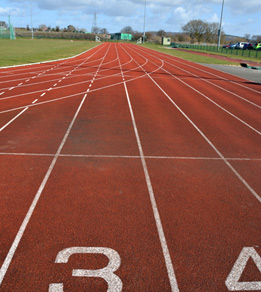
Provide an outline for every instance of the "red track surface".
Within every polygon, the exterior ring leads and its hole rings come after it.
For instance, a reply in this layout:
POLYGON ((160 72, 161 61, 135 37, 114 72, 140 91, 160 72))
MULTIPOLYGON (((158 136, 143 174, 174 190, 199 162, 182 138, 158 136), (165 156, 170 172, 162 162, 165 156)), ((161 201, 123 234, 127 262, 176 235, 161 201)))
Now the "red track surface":
POLYGON ((0 202, 0 291, 170 291, 179 292, 261 291, 261 181, 260 177, 261 169, 261 94, 260 85, 226 74, 130 44, 103 44, 77 57, 63 61, 0 70, 0 159, 1 163, 0 202))

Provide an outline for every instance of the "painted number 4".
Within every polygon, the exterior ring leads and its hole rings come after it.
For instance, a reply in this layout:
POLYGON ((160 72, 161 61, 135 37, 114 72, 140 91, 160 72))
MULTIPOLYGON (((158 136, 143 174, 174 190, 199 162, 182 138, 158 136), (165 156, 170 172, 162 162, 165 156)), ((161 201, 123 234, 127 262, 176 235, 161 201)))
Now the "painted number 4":
MULTIPOLYGON (((102 254, 106 256, 109 260, 108 265, 102 269, 93 270, 81 269, 74 269, 71 276, 78 277, 95 277, 102 278, 108 283, 108 288, 107 292, 118 292, 122 291, 122 282, 120 278, 113 273, 120 267, 121 262, 119 254, 114 250, 109 248, 93 247, 74 247, 68 248, 63 250, 59 252, 56 258, 55 263, 67 263, 71 255, 78 254, 102 254)), ((49 292, 63 292, 63 284, 61 283, 49 284, 49 292)))
POLYGON ((261 274, 261 258, 254 248, 252 247, 244 247, 241 252, 230 273, 225 283, 229 291, 261 291, 261 281, 251 282, 241 282, 239 281, 242 274, 246 266, 249 259, 252 258, 257 267, 261 274))

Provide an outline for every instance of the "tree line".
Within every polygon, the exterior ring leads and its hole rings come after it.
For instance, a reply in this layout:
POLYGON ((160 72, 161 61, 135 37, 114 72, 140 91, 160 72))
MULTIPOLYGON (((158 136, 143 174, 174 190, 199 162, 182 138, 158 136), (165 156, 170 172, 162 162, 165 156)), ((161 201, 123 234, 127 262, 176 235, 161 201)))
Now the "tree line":
MULTIPOLYGON (((189 21, 188 23, 181 27, 182 31, 178 33, 172 32, 167 32, 162 29, 155 31, 145 31, 146 41, 152 42, 156 42, 160 43, 162 37, 171 37, 172 42, 203 43, 211 43, 215 44, 218 42, 219 28, 219 24, 215 22, 210 23, 199 19, 189 21)), ((65 28, 61 28, 58 26, 52 28, 43 24, 39 26, 38 31, 59 32, 63 32, 80 33, 87 32, 85 28, 79 29, 72 25, 69 25, 65 28)), ((247 34, 242 38, 235 38, 231 37, 231 42, 241 41, 256 42, 256 43, 261 42, 261 35, 253 35, 247 34)), ((120 30, 121 33, 125 33, 133 35, 133 40, 137 40, 143 36, 143 32, 138 31, 134 30, 131 26, 126 26, 120 30)), ((102 28, 95 26, 91 28, 91 33, 96 34, 105 35, 109 35, 109 32, 107 28, 102 28)), ((221 43, 227 43, 226 39, 225 32, 221 29, 221 43)), ((27 30, 29 30, 29 26, 27 26, 27 30)))

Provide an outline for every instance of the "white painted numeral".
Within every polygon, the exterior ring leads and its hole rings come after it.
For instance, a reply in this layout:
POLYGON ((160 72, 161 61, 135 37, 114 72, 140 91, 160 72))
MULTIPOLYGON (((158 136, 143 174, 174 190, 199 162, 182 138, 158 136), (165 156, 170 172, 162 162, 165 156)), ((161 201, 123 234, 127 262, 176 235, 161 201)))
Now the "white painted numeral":
POLYGON ((242 275, 245 268, 250 257, 252 258, 260 272, 261 274, 261 258, 254 248, 252 247, 244 247, 241 252, 230 273, 225 283, 229 291, 261 291, 261 281, 247 282, 241 282, 239 281, 241 276, 242 275))
MULTIPOLYGON (((67 263, 71 255, 78 254, 102 254, 106 256, 109 260, 108 265, 102 269, 93 270, 81 269, 74 269, 72 272, 72 276, 77 277, 95 277, 102 278, 108 283, 108 288, 107 292, 122 292, 122 282, 120 278, 113 273, 120 267, 121 261, 119 254, 114 250, 109 248, 95 247, 72 247, 63 250, 59 252, 56 258, 55 263, 67 263)), ((61 283, 49 284, 49 292, 63 292, 63 284, 61 283)))

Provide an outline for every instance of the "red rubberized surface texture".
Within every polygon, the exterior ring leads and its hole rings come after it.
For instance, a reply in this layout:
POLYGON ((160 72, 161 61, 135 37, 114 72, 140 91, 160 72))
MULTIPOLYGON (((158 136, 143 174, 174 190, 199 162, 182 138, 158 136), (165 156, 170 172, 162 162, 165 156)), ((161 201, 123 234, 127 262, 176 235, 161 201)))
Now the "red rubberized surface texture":
POLYGON ((48 63, 0 69, 0 263, 0 291, 116 291, 222 292, 227 291, 261 291, 261 186, 260 182, 261 164, 261 88, 258 84, 186 61, 131 44, 110 43, 100 45, 74 58, 48 63))

